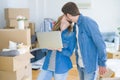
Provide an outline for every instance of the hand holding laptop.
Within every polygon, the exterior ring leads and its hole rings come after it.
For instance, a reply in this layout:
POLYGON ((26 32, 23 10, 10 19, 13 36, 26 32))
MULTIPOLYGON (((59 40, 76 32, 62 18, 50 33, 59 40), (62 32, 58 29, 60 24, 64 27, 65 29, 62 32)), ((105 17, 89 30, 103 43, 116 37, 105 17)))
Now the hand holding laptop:
POLYGON ((62 48, 54 49, 50 49, 50 48, 47 50, 57 50, 61 52, 62 50, 62 48))

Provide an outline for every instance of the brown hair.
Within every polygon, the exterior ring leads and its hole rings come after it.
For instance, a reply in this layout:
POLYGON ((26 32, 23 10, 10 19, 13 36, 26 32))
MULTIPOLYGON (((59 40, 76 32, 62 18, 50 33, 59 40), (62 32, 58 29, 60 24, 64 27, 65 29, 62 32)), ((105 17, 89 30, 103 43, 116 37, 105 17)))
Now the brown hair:
MULTIPOLYGON (((63 16, 64 15, 60 16, 55 24, 52 29, 52 31, 60 31, 60 27, 61 21, 63 17, 63 16)), ((68 28, 69 31, 72 31, 72 27, 70 23, 70 26, 68 28)))
POLYGON ((80 14, 79 10, 77 6, 74 2, 69 2, 65 4, 62 8, 62 12, 66 15, 67 15, 67 13, 72 15, 73 16, 81 15, 80 14))

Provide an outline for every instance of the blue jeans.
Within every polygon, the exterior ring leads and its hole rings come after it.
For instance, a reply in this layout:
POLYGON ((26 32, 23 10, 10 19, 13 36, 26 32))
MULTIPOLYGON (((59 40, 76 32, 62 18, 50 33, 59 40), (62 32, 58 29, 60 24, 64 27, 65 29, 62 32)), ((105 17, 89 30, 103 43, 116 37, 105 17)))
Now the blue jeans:
POLYGON ((61 74, 57 74, 51 71, 43 70, 39 73, 37 80, 52 80, 52 77, 54 77, 54 80, 67 80, 67 78, 68 72, 61 74))
POLYGON ((85 69, 81 67, 78 65, 77 64, 77 68, 79 73, 80 80, 96 80, 96 71, 91 73, 89 73, 85 72, 85 69))

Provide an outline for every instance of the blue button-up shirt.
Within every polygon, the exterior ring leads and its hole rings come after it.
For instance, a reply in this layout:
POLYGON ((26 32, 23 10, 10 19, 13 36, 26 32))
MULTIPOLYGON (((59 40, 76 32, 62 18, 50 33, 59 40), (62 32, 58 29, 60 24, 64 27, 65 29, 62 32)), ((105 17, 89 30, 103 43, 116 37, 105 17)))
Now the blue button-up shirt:
MULTIPOLYGON (((78 39, 80 48, 83 61, 84 67, 85 67, 85 71, 89 73, 93 72, 97 69, 98 65, 101 66, 107 66, 105 65, 106 59, 106 47, 104 41, 98 28, 98 26, 96 22, 88 17, 84 16, 81 13, 76 24, 74 25, 74 29, 75 31, 75 27, 77 23, 79 31, 78 34, 78 39)), ((76 57, 77 63, 78 65, 78 60, 77 47, 75 53, 76 53, 76 57)))
MULTIPOLYGON (((72 63, 70 59, 70 57, 72 54, 76 44, 76 37, 74 32, 69 32, 68 29, 64 30, 61 34, 63 46, 61 53, 60 51, 56 51, 55 61, 56 59, 55 64, 55 73, 60 74, 64 73, 71 69, 72 67, 72 63)), ((49 50, 46 57, 43 67, 44 70, 48 70, 48 66, 49 66, 50 59, 52 52, 53 51, 49 50)), ((53 45, 55 45, 54 43, 53 45)))

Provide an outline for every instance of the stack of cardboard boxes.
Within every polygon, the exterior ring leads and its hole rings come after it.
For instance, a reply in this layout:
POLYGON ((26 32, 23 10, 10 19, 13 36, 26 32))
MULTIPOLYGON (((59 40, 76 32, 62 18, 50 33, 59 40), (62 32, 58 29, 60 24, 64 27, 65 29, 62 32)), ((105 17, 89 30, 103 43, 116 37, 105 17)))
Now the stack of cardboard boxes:
MULTIPOLYGON (((22 80, 26 79, 28 80, 32 80, 32 71, 30 62, 30 58, 34 57, 30 54, 29 50, 24 53, 17 56, 12 57, 0 56, 0 80, 22 80)), ((22 43, 28 46, 30 45, 30 31, 29 29, 25 30, 7 29, 0 29, 0 37, 1 35, 0 42, 0 51, 5 48, 8 48, 9 44, 7 43, 11 40, 17 42, 22 43)))
POLYGON ((18 26, 17 17, 19 16, 23 16, 28 20, 24 21, 25 23, 25 27, 28 27, 29 25, 29 17, 30 19, 29 14, 29 9, 27 8, 6 8, 5 11, 5 16, 6 24, 6 28, 17 28, 18 26))
MULTIPOLYGON (((25 29, 29 29, 28 28, 30 29, 31 37, 33 37, 34 39, 35 33, 35 23, 33 22, 29 22, 30 17, 29 13, 29 9, 27 8, 5 8, 5 12, 4 10, 5 14, 6 26, 5 28, 8 29, 17 29, 18 28, 18 24, 17 17, 19 16, 23 16, 28 20, 24 21, 25 23, 25 29)), ((34 47, 36 47, 36 42, 35 42, 31 45, 34 47)))

